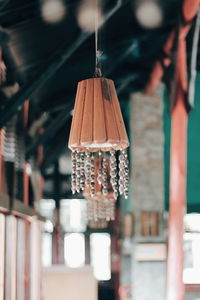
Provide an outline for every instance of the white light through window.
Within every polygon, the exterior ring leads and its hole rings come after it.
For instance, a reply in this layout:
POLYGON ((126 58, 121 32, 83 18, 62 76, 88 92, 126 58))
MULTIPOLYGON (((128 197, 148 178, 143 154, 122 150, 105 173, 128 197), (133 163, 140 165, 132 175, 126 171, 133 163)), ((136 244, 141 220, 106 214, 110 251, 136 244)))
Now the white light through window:
POLYGON ((47 267, 51 265, 52 263, 52 235, 49 233, 43 233, 42 236, 42 265, 45 267, 47 267))
POLYGON ((185 264, 183 274, 183 280, 185 284, 200 284, 200 254, 199 256, 200 250, 200 214, 192 213, 194 214, 189 214, 185 215, 184 221, 185 225, 184 244, 185 260, 185 264))
POLYGON ((75 268, 83 266, 85 262, 85 245, 84 234, 80 233, 74 233, 70 234, 66 234, 65 236, 64 243, 64 253, 65 261, 66 265, 72 268, 75 268))
POLYGON ((190 214, 185 215, 184 219, 185 227, 185 231, 190 232, 200 232, 200 214, 194 213, 190 214))
POLYGON ((200 271, 200 254, 199 256, 200 250, 200 234, 198 233, 185 233, 184 236, 185 256, 185 265, 183 275, 183 280, 185 284, 200 284, 200 275, 199 277, 200 271))
POLYGON ((110 280, 111 276, 111 242, 110 235, 107 233, 94 233, 90 236, 91 256, 91 263, 93 267, 94 271, 94 274, 97 280, 110 280))
POLYGON ((42 216, 46 217, 49 220, 53 221, 54 217, 55 201, 56 200, 50 199, 41 199, 39 203, 39 212, 42 216))
POLYGON ((70 227, 76 229, 81 227, 81 204, 79 200, 73 199, 75 200, 71 201, 70 210, 70 227))
POLYGON ((86 221, 86 202, 85 200, 75 199, 70 200, 68 199, 62 199, 60 205, 61 206, 60 213, 60 217, 62 228, 67 232, 84 232, 86 229, 87 222, 86 221))

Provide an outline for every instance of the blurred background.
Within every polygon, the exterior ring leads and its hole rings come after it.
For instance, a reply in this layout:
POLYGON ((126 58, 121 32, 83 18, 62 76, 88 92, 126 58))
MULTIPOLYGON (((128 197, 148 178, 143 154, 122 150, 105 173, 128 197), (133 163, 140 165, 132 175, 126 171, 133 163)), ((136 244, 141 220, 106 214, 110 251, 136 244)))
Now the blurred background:
POLYGON ((200 56, 199 39, 200 17, 198 0, 29 0, 0 0, 0 246, 0 300, 98 300, 200 300, 200 141, 199 137, 200 127, 200 56), (95 18, 98 18, 98 46, 101 51, 100 63, 103 76, 114 80, 130 143, 128 150, 130 173, 128 200, 120 195, 115 204, 114 220, 99 219, 95 221, 88 218, 88 201, 83 194, 71 194, 71 151, 67 148, 78 81, 93 77, 95 70, 95 18), (174 116, 178 102, 183 103, 184 110, 175 122, 174 116), (186 173, 184 167, 185 159, 179 161, 183 149, 187 156, 186 173), (186 183, 180 187, 179 180, 182 175, 186 183), (186 128, 185 132, 177 133, 176 128, 186 128), (176 164, 179 171, 172 173, 176 164), (174 140, 178 142, 174 153, 174 140), (187 117, 187 126, 182 123, 187 117), (170 193, 175 189, 175 197, 170 193))

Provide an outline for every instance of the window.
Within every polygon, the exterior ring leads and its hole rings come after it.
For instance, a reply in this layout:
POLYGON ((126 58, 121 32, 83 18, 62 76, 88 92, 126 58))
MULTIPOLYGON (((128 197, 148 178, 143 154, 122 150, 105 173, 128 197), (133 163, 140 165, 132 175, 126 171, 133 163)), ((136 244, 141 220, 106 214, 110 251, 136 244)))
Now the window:
POLYGON ((52 263, 52 236, 53 228, 54 216, 55 204, 55 200, 51 199, 41 199, 39 205, 39 211, 42 216, 46 217, 46 221, 43 226, 42 241, 42 266, 47 267, 51 265, 52 263))
POLYGON ((70 267, 75 268, 83 266, 85 263, 85 243, 84 234, 80 233, 73 233, 69 234, 66 234, 64 240, 64 256, 66 265, 70 267))
POLYGON ((5 259, 5 219, 5 215, 4 215, 0 213, 0 243, 1 247, 0 254, 0 299, 3 299, 4 297, 4 277, 5 259))
POLYGON ((183 280, 185 284, 200 284, 200 276, 199 278, 200 270, 200 254, 199 256, 200 250, 200 214, 189 214, 185 216, 185 228, 187 232, 185 232, 184 237, 185 262, 184 270, 183 275, 183 280))
MULTIPOLYGON (((68 267, 73 268, 83 267, 85 265, 86 261, 92 265, 96 279, 99 280, 106 281, 111 279, 111 238, 109 233, 99 233, 101 232, 86 233, 87 227, 87 201, 83 199, 62 199, 60 202, 60 223, 61 227, 60 238, 63 241, 59 244, 64 246, 64 258, 61 253, 61 261, 64 261, 68 267)), ((40 202, 40 213, 47 218, 42 236, 42 263, 46 268, 52 264, 53 256, 53 247, 52 243, 54 234, 53 227, 55 223, 54 219, 55 201, 52 199, 42 199, 40 202)))
POLYGON ((66 199, 62 199, 60 205, 60 217, 61 225, 64 231, 67 232, 82 232, 86 231, 87 223, 86 213, 87 209, 86 205, 86 201, 82 199, 70 199, 72 200, 66 199))
POLYGON ((90 235, 90 239, 91 257, 91 265, 93 266, 94 270, 94 274, 97 280, 110 280, 111 278, 111 241, 110 234, 106 233, 94 233, 90 235))
POLYGON ((52 262, 52 234, 48 232, 43 232, 42 237, 42 266, 46 267, 51 266, 52 262))
POLYGON ((39 213, 43 216, 47 218, 49 220, 53 222, 54 218, 55 201, 56 200, 50 199, 41 199, 39 205, 39 213))

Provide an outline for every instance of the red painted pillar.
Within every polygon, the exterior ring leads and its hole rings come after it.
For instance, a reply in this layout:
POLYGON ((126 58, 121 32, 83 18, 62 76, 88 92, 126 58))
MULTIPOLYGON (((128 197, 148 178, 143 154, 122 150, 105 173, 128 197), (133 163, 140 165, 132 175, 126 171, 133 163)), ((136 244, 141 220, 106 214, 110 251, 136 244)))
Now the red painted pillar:
POLYGON ((172 113, 171 136, 171 147, 170 170, 170 194, 169 227, 168 252, 167 277, 167 300, 183 300, 184 298, 183 270, 184 262, 183 240, 184 224, 184 216, 186 209, 186 160, 187 138, 187 113, 183 101, 182 93, 179 94, 176 105, 172 113))
POLYGON ((23 184, 24 188, 23 199, 24 204, 29 205, 29 177, 28 170, 30 167, 28 163, 25 163, 24 168, 23 184))
MULTIPOLYGON (((24 188, 23 199, 24 204, 29 205, 29 176, 28 172, 29 164, 25 162, 24 166, 23 175, 23 184, 24 188)), ((29 100, 26 100, 24 104, 24 131, 26 130, 28 122, 29 104, 29 100)), ((25 135, 24 136, 25 138, 25 135)))
MULTIPOLYGON (((187 82, 187 64, 186 37, 199 8, 200 2, 199 0, 184 0, 182 4, 182 21, 179 27, 179 36, 176 61, 174 62, 176 67, 175 73, 175 78, 170 78, 174 87, 170 92, 175 92, 174 99, 176 103, 172 113, 171 138, 170 171, 170 192, 169 227, 168 250, 167 275, 167 300, 183 300, 185 295, 183 280, 184 255, 183 246, 184 220, 184 216, 186 209, 186 180, 187 176, 186 172, 187 158, 187 112, 185 108, 184 101, 188 91, 187 82)), ((162 77, 164 72, 163 64, 166 68, 170 65, 172 56, 171 55, 176 35, 176 30, 173 30, 163 49, 165 55, 162 61, 156 62, 150 81, 146 88, 147 92, 152 91, 156 86, 162 77)), ((175 105, 171 102, 171 106, 175 105)))

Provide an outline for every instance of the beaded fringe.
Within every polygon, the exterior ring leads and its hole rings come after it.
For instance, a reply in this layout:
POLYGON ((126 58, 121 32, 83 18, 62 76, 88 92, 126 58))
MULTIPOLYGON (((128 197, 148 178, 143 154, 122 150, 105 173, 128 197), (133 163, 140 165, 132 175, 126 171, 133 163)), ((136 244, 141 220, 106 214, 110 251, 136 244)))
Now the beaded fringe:
POLYGON ((119 194, 124 196, 127 200, 128 195, 129 172, 127 150, 121 149, 117 160, 117 154, 115 150, 111 150, 110 153, 104 152, 92 153, 88 151, 84 152, 72 151, 72 165, 71 188, 73 194, 78 193, 84 190, 87 185, 90 189, 90 196, 88 202, 88 219, 91 220, 97 221, 100 219, 110 220, 114 220, 114 210, 115 202, 119 194), (96 159, 98 154, 99 164, 97 174, 97 182, 101 189, 102 198, 98 201, 95 196, 95 157, 96 159), (112 197, 108 196, 112 192, 112 197), (109 186, 111 186, 111 191, 109 190, 109 186))

